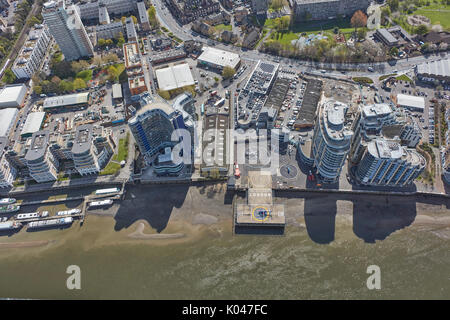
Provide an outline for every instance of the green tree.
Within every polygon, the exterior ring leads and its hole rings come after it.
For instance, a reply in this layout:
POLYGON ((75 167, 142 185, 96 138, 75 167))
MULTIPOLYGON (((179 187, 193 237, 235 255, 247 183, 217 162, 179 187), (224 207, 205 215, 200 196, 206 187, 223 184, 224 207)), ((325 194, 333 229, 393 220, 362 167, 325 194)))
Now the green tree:
POLYGON ((42 87, 40 86, 34 86, 33 89, 34 93, 38 95, 42 94, 42 87))
POLYGON ((122 32, 120 32, 117 38, 117 46, 122 47, 125 42, 124 36, 122 32))
POLYGON ((422 24, 418 26, 414 29, 415 33, 419 35, 423 35, 427 33, 428 31, 428 27, 426 25, 422 24))
POLYGON ((3 82, 4 82, 8 84, 12 84, 17 79, 14 73, 8 68, 5 72, 3 76, 3 82))
POLYGON ((69 92, 74 90, 74 87, 72 82, 64 80, 62 80, 59 84, 59 86, 60 92, 64 92, 69 91, 69 92))
POLYGON ((81 89, 82 89, 86 88, 86 84, 84 80, 79 78, 76 78, 73 82, 73 86, 74 90, 81 89))
POLYGON ((107 70, 107 71, 109 75, 109 80, 116 82, 120 80, 119 79, 120 74, 118 69, 114 66, 109 66, 107 70))
POLYGON ((367 33, 365 29, 364 28, 360 28, 359 30, 358 28, 357 35, 358 39, 361 40, 365 39, 367 33))
POLYGON ((30 22, 31 25, 40 24, 43 22, 36 16, 32 16, 34 17, 31 17, 30 22))
POLYGON ((79 60, 81 61, 73 61, 71 64, 71 68, 73 72, 74 73, 76 74, 83 70, 88 69, 90 65, 87 61, 83 60, 79 60))
POLYGON ((234 76, 236 73, 235 69, 229 66, 226 66, 223 68, 222 75, 224 79, 228 79, 234 76))
POLYGON ((72 77, 76 74, 72 71, 71 64, 71 63, 65 60, 62 61, 54 63, 51 67, 53 74, 57 76, 62 79, 66 79, 67 78, 72 77))
POLYGON ((107 63, 114 62, 118 62, 119 60, 118 56, 116 55, 118 54, 111 53, 109 54, 108 54, 103 57, 103 61, 107 63))
POLYGON ((399 0, 387 0, 388 6, 389 6, 391 11, 394 12, 398 10, 399 6, 399 0))
POLYGON ((397 56, 399 52, 398 48, 394 47, 392 47, 389 52, 391 56, 397 56))
POLYGON ((100 67, 103 63, 103 61, 101 57, 97 55, 93 57, 91 61, 91 64, 96 65, 94 66, 100 67))
POLYGON ((103 47, 107 44, 106 43, 105 39, 100 38, 99 40, 98 38, 97 44, 99 47, 103 47))
POLYGON ((148 13, 149 21, 153 29, 157 28, 159 26, 159 22, 156 16, 156 11, 155 7, 151 5, 148 10, 148 13))
POLYGON ((281 11, 282 8, 283 10, 284 4, 284 0, 271 0, 270 4, 270 8, 274 11, 281 11))

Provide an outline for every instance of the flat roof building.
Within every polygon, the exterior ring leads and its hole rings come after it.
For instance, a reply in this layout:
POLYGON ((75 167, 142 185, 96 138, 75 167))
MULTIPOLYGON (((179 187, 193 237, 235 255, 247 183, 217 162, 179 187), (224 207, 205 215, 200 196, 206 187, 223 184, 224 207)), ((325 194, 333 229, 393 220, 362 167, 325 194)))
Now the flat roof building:
POLYGON ((30 147, 27 152, 25 157, 26 161, 29 171, 30 176, 37 182, 40 183, 54 181, 57 179, 57 169, 56 169, 53 156, 48 147, 49 143, 49 135, 50 135, 48 130, 45 130, 36 132, 32 135, 30 147))
POLYGON ((406 108, 415 110, 424 112, 423 111, 425 107, 425 101, 424 97, 418 96, 414 96, 402 94, 398 94, 397 97, 397 105, 402 107, 406 107, 406 108))
POLYGON ((191 86, 195 84, 191 71, 187 63, 177 65, 168 67, 155 70, 155 72, 158 84, 160 90, 166 91, 170 91, 188 86, 191 86))
POLYGON ((14 167, 10 164, 5 155, 5 151, 9 143, 8 138, 3 136, 0 136, 0 188, 3 188, 12 187, 17 174, 17 172, 14 167))
POLYGON ((7 108, 14 107, 16 108, 22 106, 24 100, 27 93, 27 86, 24 84, 17 84, 13 85, 8 85, 0 89, 0 108, 7 108))
POLYGON ((90 104, 91 98, 89 92, 82 92, 84 93, 79 93, 60 96, 51 97, 44 99, 43 107, 45 111, 50 110, 58 109, 68 107, 82 106, 86 106, 90 104))
POLYGON ((408 149, 400 145, 399 141, 378 138, 369 142, 366 151, 357 167, 356 173, 356 177, 359 183, 366 185, 379 186, 403 186, 411 184, 422 172, 425 168, 426 162, 423 156, 413 149, 408 149))
POLYGON ((120 83, 114 83, 112 87, 112 95, 113 99, 122 99, 123 97, 122 92, 122 88, 120 83))
POLYGON ((416 67, 416 72, 419 79, 423 81, 427 81, 431 82, 437 80, 443 83, 450 83, 450 59, 443 59, 436 61, 428 62, 421 64, 416 67))
POLYGON ((131 17, 127 17, 125 21, 125 25, 127 36, 128 43, 129 42, 134 41, 138 42, 138 38, 136 30, 133 19, 131 17))
POLYGON ((101 25, 110 24, 110 18, 106 6, 102 5, 100 6, 99 7, 99 22, 101 25))
POLYGON ((108 24, 100 25, 96 26, 95 31, 96 31, 97 41, 100 39, 112 39, 117 37, 121 34, 120 33, 124 34, 124 29, 123 25, 121 21, 117 21, 119 22, 113 22, 108 24))
POLYGON ((125 66, 128 69, 142 68, 141 56, 137 42, 130 42, 124 44, 123 47, 125 66))
POLYGON ((398 39, 393 36, 388 30, 384 28, 380 28, 375 31, 375 36, 386 45, 386 46, 391 47, 397 46, 399 42, 398 39))
POLYGON ((24 137, 28 137, 32 135, 34 133, 39 131, 44 121, 45 116, 46 112, 33 112, 28 115, 22 130, 21 132, 21 136, 24 137))
POLYGON ((145 6, 145 4, 142 0, 142 2, 138 2, 137 5, 139 17, 140 25, 142 30, 144 31, 148 31, 151 29, 148 16, 147 10, 145 6))
POLYGON ((19 112, 17 108, 6 108, 4 109, 0 109, 0 137, 8 137, 17 120, 18 115, 18 111, 19 112))
POLYGON ((93 124, 86 124, 77 127, 73 143, 72 150, 72 155, 74 163, 76 169, 80 175, 95 174, 100 171, 100 167, 97 161, 96 157, 94 153, 93 134, 92 135, 93 128, 93 124))
POLYGON ((47 51, 51 38, 48 27, 44 25, 35 25, 29 32, 28 37, 21 49, 11 69, 18 79, 31 78, 33 75, 39 68, 47 51))
POLYGON ((239 67, 241 62, 239 55, 235 53, 223 50, 210 47, 203 47, 203 52, 198 58, 198 63, 207 66, 211 67, 215 69, 222 70, 226 66, 233 67, 236 71, 239 67))
POLYGON ((203 161, 201 165, 201 174, 204 176, 225 176, 228 174, 229 166, 229 161, 227 158, 228 147, 227 130, 229 126, 229 120, 228 113, 207 112, 204 117, 204 124, 203 129, 206 134, 203 138, 202 142, 203 144, 203 161))
POLYGON ((139 110, 135 117, 131 118, 128 122, 129 128, 135 139, 140 151, 144 157, 146 164, 149 165, 154 161, 158 153, 167 147, 171 147, 176 143, 172 141, 172 134, 175 128, 172 120, 175 114, 175 110, 165 102, 155 102, 146 106, 139 110))

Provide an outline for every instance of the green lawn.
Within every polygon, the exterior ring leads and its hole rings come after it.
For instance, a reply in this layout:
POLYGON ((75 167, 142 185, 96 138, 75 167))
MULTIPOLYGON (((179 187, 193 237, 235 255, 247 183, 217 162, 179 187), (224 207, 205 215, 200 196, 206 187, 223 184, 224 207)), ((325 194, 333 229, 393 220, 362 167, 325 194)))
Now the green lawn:
POLYGON ((372 84, 373 82, 373 80, 367 77, 353 77, 352 80, 359 83, 365 83, 372 84))
POLYGON ((120 161, 125 160, 127 159, 128 153, 128 145, 129 137, 127 133, 127 137, 119 140, 119 149, 117 154, 115 156, 114 154, 113 160, 120 162, 120 161))
POLYGON ((100 175, 112 175, 118 172, 121 168, 120 164, 110 161, 106 167, 100 172, 100 175))
MULTIPOLYGON (((340 32, 344 34, 350 34, 354 32, 354 28, 350 24, 350 20, 333 20, 329 21, 318 21, 301 23, 297 23, 292 26, 289 31, 285 31, 279 32, 274 31, 272 35, 268 38, 279 42, 282 44, 290 44, 292 40, 298 39, 303 32, 307 35, 312 34, 317 34, 321 32, 324 35, 330 38, 334 36, 334 28, 338 27, 340 32)), ((264 27, 268 29, 274 29, 273 19, 266 19, 264 23, 264 27)))
POLYGON ((122 62, 122 64, 115 64, 114 66, 118 71, 119 77, 119 81, 120 83, 127 82, 128 78, 127 73, 125 71, 125 66, 122 62))
POLYGON ((423 7, 414 12, 413 14, 426 16, 430 19, 432 24, 439 24, 445 29, 449 29, 450 27, 450 10, 449 8, 445 9, 447 11, 430 11, 429 7, 423 7))
POLYGON ((217 30, 224 31, 226 30, 231 31, 232 31, 232 26, 230 25, 220 24, 213 27, 217 30))
POLYGON ((389 75, 384 75, 379 77, 379 81, 382 81, 390 77, 398 75, 396 74, 387 74, 389 75))
POLYGON ((413 82, 412 79, 407 76, 403 74, 404 75, 401 75, 395 78, 397 79, 397 80, 409 82, 413 82))

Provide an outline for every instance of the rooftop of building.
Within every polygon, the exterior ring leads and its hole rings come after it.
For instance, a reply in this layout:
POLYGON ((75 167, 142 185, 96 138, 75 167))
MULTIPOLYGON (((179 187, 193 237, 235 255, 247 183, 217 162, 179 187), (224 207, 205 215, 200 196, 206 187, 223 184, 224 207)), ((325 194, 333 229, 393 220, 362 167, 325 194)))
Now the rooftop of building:
POLYGON ((376 30, 377 33, 384 38, 384 40, 388 42, 393 44, 398 42, 397 38, 396 38, 387 30, 383 28, 381 28, 376 30))
POLYGON ((240 61, 239 55, 233 52, 223 50, 210 47, 203 47, 203 52, 198 58, 198 60, 206 62, 210 64, 220 66, 222 67, 229 66, 233 68, 236 68, 240 61))
POLYGON ((44 156, 48 145, 49 140, 49 136, 50 134, 48 130, 43 130, 34 133, 31 138, 31 142, 30 147, 29 147, 25 157, 27 161, 34 161, 44 156))
POLYGON ((125 60, 125 67, 128 68, 134 68, 140 66, 141 66, 141 57, 139 49, 137 42, 129 42, 124 44, 123 48, 125 60))
POLYGON ((56 10, 61 7, 64 7, 65 5, 64 0, 52 0, 44 3, 43 6, 42 11, 45 12, 51 12, 56 10))
POLYGON ((15 102, 21 102, 19 101, 18 101, 24 89, 26 90, 26 85, 24 84, 14 84, 12 85, 8 85, 0 89, 0 104, 2 103, 15 102))
POLYGON ((279 67, 279 64, 270 62, 264 61, 259 60, 248 81, 245 87, 245 90, 250 91, 261 94, 266 94, 275 77, 279 67))
POLYGON ((33 51, 36 47, 36 43, 45 31, 46 27, 42 24, 37 24, 32 28, 30 29, 27 40, 26 40, 21 49, 21 50, 14 63, 14 66, 19 67, 22 65, 26 64, 33 51))
POLYGON ((424 97, 401 94, 397 94, 397 104, 401 106, 411 107, 424 110, 425 106, 425 101, 424 97))
POLYGON ((120 21, 116 21, 118 22, 113 22, 106 24, 97 25, 96 27, 96 31, 99 32, 106 30, 117 28, 123 28, 123 23, 120 21))
POLYGON ((50 108, 67 106, 88 103, 89 101, 90 93, 88 92, 81 92, 83 93, 78 93, 66 95, 61 96, 49 97, 45 99, 43 104, 44 110, 50 108))
POLYGON ((437 61, 428 62, 421 64, 417 66, 417 71, 419 74, 423 74, 435 76, 450 77, 450 58, 446 59, 442 59, 437 61))
POLYGON ((346 116, 348 109, 348 105, 341 102, 336 101, 332 100, 328 100, 323 103, 321 114, 324 120, 323 124, 328 136, 333 140, 336 141, 348 140, 354 133, 350 130, 350 126, 346 124, 346 116))
POLYGON ((28 115, 22 130, 21 133, 22 136, 32 134, 39 131, 44 120, 46 112, 33 112, 28 115))
POLYGON ((380 103, 382 104, 377 104, 367 105, 362 107, 362 112, 364 117, 374 117, 385 116, 391 114, 393 111, 390 105, 385 103, 380 103))
POLYGON ((303 97, 302 107, 300 109, 297 119, 295 123, 301 125, 310 125, 314 124, 314 122, 316 115, 319 99, 320 101, 322 90, 322 81, 314 79, 308 79, 303 97))
POLYGON ((158 82, 158 85, 161 90, 168 91, 175 89, 194 85, 195 83, 189 65, 186 63, 176 65, 155 70, 156 77, 158 82))
POLYGON ((137 3, 138 13, 139 11, 139 16, 141 23, 148 22, 148 15, 146 9, 145 3, 142 1, 137 3))
POLYGON ((374 157, 378 159, 393 159, 391 160, 401 159, 406 161, 412 165, 419 165, 424 166, 426 162, 422 155, 419 154, 416 150, 412 149, 408 149, 400 144, 400 140, 387 140, 382 138, 378 138, 369 142, 367 146, 368 152, 374 157))
POLYGON ((170 117, 174 112, 175 111, 171 105, 164 101, 155 101, 145 106, 138 111, 137 112, 135 116, 129 120, 129 124, 133 124, 145 115, 148 111, 159 110, 163 111, 164 113, 170 117))
POLYGON ((74 141, 73 142, 72 152, 75 154, 81 154, 87 152, 91 147, 93 141, 92 136, 93 125, 91 124, 84 124, 86 125, 81 125, 76 128, 75 137, 74 141))

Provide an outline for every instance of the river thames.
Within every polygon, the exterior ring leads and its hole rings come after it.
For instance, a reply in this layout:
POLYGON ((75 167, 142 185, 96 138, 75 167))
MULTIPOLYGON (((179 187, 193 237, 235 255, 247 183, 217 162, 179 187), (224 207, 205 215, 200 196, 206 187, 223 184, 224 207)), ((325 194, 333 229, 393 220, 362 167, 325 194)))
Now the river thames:
MULTIPOLYGON (((16 234, 0 236, 0 298, 63 299, 344 299, 450 299, 450 204, 448 199, 442 201, 391 196, 351 196, 318 194, 284 193, 276 194, 275 202, 285 204, 287 223, 285 236, 232 235, 232 196, 226 193, 224 185, 192 186, 140 186, 127 188, 126 198, 123 202, 108 209, 91 212, 83 226, 76 223, 69 229, 34 232, 23 230, 16 234), (381 290, 369 290, 366 285, 367 269, 371 265, 378 265, 381 271, 381 290), (81 271, 81 290, 68 290, 66 268, 71 265, 78 265, 81 271)), ((68 202, 67 207, 80 205, 68 202)))

